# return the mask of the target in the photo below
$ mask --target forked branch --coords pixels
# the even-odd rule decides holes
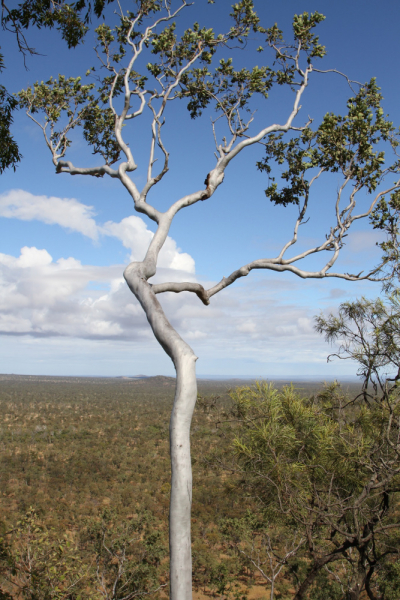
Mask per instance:
[[[332,277],[344,279],[348,281],[360,281],[364,280],[379,281],[387,280],[391,275],[382,275],[382,270],[388,261],[384,258],[377,267],[371,269],[365,274],[335,273],[330,271],[339,256],[339,252],[343,244],[343,239],[353,222],[370,215],[380,199],[386,195],[400,189],[400,179],[393,186],[377,194],[366,211],[360,214],[352,216],[352,212],[355,206],[355,196],[354,189],[351,195],[351,200],[347,207],[341,212],[337,209],[337,226],[331,229],[330,234],[326,236],[326,240],[320,245],[307,250],[289,259],[283,259],[286,250],[297,242],[298,227],[303,220],[307,210],[309,197],[307,192],[301,211],[295,225],[293,238],[285,245],[277,258],[255,260],[237,269],[214,286],[206,290],[199,284],[190,282],[157,284],[152,287],[155,294],[170,291],[177,293],[184,291],[195,292],[204,304],[209,304],[210,298],[232,284],[237,280],[248,275],[254,269],[262,269],[280,272],[290,272],[301,278],[321,279],[327,277]],[[309,271],[299,268],[293,264],[309,256],[324,251],[334,252],[332,256],[319,271]],[[314,181],[322,174],[323,168],[310,182]],[[344,186],[338,190],[339,200]]]

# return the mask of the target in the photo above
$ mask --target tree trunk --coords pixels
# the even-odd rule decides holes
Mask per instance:
[[[357,567],[357,571],[354,584],[350,590],[348,596],[349,600],[359,600],[361,592],[364,586],[366,577],[366,573],[365,562],[362,555],[359,559]]]
[[[171,600],[192,600],[191,520],[192,478],[190,447],[190,432],[191,422],[197,397],[197,387],[195,365],[197,358],[191,348],[170,325],[148,281],[149,274],[143,263],[131,263],[125,270],[124,275],[129,287],[142,306],[155,336],[167,354],[172,358],[177,374],[175,398],[170,421],[171,485],[169,524],[170,566],[170,590]]]
[[[192,417],[197,397],[197,388],[195,368],[195,356],[193,355],[183,357],[176,366],[177,378],[175,398],[170,423],[171,484],[170,515],[169,523],[170,531],[169,541],[170,547],[170,570],[171,600],[191,600],[192,594],[191,523],[192,479],[190,448],[190,429]]]
[[[375,565],[370,565],[365,581],[365,589],[367,593],[369,600],[383,600],[382,596],[377,597],[371,588],[371,580],[373,575],[375,571]]]
[[[274,586],[275,578],[273,574],[272,576],[271,584],[270,595],[270,600],[274,600]]]
[[[330,555],[321,559],[316,559],[312,565],[306,577],[301,584],[298,590],[293,599],[294,600],[305,600],[309,587],[312,585],[318,573],[323,566],[331,561],[332,557]]]

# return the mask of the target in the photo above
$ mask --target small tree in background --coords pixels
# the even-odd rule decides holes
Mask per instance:
[[[95,572],[92,576],[93,586],[97,591],[98,595],[106,600],[131,600],[137,597],[154,593],[166,586],[157,584],[164,569],[160,568],[160,563],[166,552],[166,546],[162,539],[162,535],[153,527],[151,516],[146,513],[133,515],[126,523],[120,523],[117,515],[113,509],[105,508],[99,518],[91,519],[82,535],[83,543],[93,550],[95,555]]]
[[[51,529],[44,526],[32,507],[10,532],[5,532],[4,537],[0,539],[0,573],[1,577],[0,594],[1,600],[12,600],[12,598],[20,598],[26,600],[79,600],[85,596],[85,585],[89,575],[90,568],[84,565],[76,544],[66,535],[61,538]]]
[[[328,356],[328,361],[335,357],[346,360],[354,360],[358,365],[357,375],[362,379],[362,392],[365,400],[373,400],[379,394],[387,397],[400,379],[400,307],[398,290],[388,297],[387,303],[379,298],[373,301],[363,298],[354,302],[345,302],[340,305],[338,316],[331,314],[326,317],[322,314],[316,318],[316,330],[325,335],[325,339],[331,343],[339,343],[339,347],[336,352]]]
[[[292,527],[280,526],[278,521],[274,520],[273,527],[269,526],[268,517],[265,513],[258,515],[253,511],[249,510],[244,517],[223,519],[220,523],[220,528],[227,538],[230,544],[236,551],[243,564],[251,569],[255,569],[270,586],[269,596],[270,600],[275,600],[276,582],[281,574],[287,567],[290,561],[301,549],[304,545],[305,539],[296,529],[296,524]]]
[[[242,0],[232,7],[232,25],[226,32],[217,33],[196,23],[178,37],[174,20],[189,6],[185,0],[136,0],[131,9],[120,13],[118,24],[113,28],[105,22],[96,29],[98,42],[97,51],[105,76],[95,83],[82,84],[80,77],[51,79],[19,93],[19,100],[31,119],[41,127],[57,173],[99,177],[108,176],[119,181],[132,198],[135,210],[155,222],[156,230],[143,260],[129,264],[124,273],[127,284],[141,305],[157,340],[172,360],[177,373],[176,394],[170,424],[170,443],[172,472],[170,517],[171,593],[173,600],[188,600],[191,596],[191,552],[190,519],[192,481],[189,433],[197,394],[194,352],[172,327],[157,298],[157,294],[168,292],[192,292],[207,306],[213,296],[255,269],[292,273],[302,278],[338,277],[349,281],[374,280],[393,276],[398,256],[397,206],[399,198],[399,163],[386,164],[382,143],[397,146],[394,127],[385,117],[380,104],[382,98],[375,80],[358,86],[349,100],[345,117],[328,113],[317,127],[312,127],[312,119],[299,121],[300,103],[317,69],[314,64],[326,54],[313,30],[325,18],[319,13],[296,15],[293,20],[293,40],[286,42],[277,24],[267,29],[261,25],[251,0]],[[261,143],[267,152],[257,167],[271,178],[265,195],[276,205],[295,205],[299,208],[291,239],[283,242],[281,251],[271,258],[262,258],[241,266],[208,290],[194,282],[149,283],[157,271],[157,261],[176,214],[198,202],[210,200],[223,181],[228,167],[244,150]],[[196,181],[183,197],[177,198],[164,213],[150,199],[169,170],[169,152],[162,139],[171,101],[185,101],[192,118],[197,118],[209,107],[217,111],[210,133],[215,139],[215,158],[202,186]],[[353,223],[369,217],[388,234],[381,263],[363,274],[340,273],[332,271]],[[298,240],[299,227],[307,218],[313,184],[332,171],[341,178],[341,184],[333,195],[333,221],[327,231],[321,231],[319,244],[297,254],[288,255]],[[269,122],[267,113],[251,114],[253,96],[266,100],[272,86],[290,87],[294,94],[283,123]],[[244,46],[249,33],[260,40],[260,49],[272,49],[273,66],[236,68],[228,54],[230,46]],[[70,131],[78,126],[82,126],[84,138],[100,159],[96,167],[78,167],[65,157],[71,146]],[[148,117],[151,144],[145,149],[143,140],[133,138],[128,145],[129,123]],[[147,152],[147,179],[143,186],[135,179],[136,159],[143,161]],[[314,272],[297,265],[311,255],[321,255],[321,267]],[[272,171],[273,161],[284,166],[283,187],[279,188]],[[378,187],[388,175],[396,178],[383,190]],[[147,67],[143,69],[142,57],[147,54]],[[197,145],[192,145],[194,161]],[[392,205],[385,206],[387,195]]]

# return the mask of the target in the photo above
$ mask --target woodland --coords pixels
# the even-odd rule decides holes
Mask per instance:
[[[0,517],[0,596],[2,600],[125,599],[146,596],[162,600],[168,597],[168,516],[170,481],[168,417],[174,397],[175,379],[167,377],[135,378],[67,378],[1,375],[0,400]],[[358,420],[360,408],[346,401],[362,392],[360,384],[322,386],[317,381],[295,387],[288,382],[267,383],[237,382],[199,380],[200,393],[192,425],[192,459],[195,485],[192,510],[194,599],[218,598],[237,600],[272,598],[287,600],[296,598],[341,600],[354,597],[349,594],[357,571],[357,549],[343,539],[329,541],[326,534],[327,499],[310,510],[304,485],[317,463],[324,460],[324,448],[336,445],[334,423],[349,421],[354,443],[342,443],[334,449],[342,454],[337,475],[349,490],[355,477],[362,489],[370,468],[371,444],[381,445],[372,426],[378,411],[361,409],[364,419]],[[369,583],[371,594],[367,597],[364,584],[360,597],[398,599],[400,563],[397,559],[399,526],[376,535],[368,555],[378,557],[379,569],[373,570]],[[272,486],[280,491],[271,504],[265,479],[265,464],[272,459],[259,446],[266,443],[261,430],[253,427],[261,416],[263,424],[274,423],[270,445],[281,453],[281,467]],[[395,524],[398,513],[398,493],[389,493],[390,499],[383,508],[380,494],[368,496],[366,504],[377,524]],[[314,559],[329,558],[324,567],[317,569],[314,578],[304,595],[297,595]],[[350,535],[353,522],[345,505],[344,517],[336,515]],[[304,453],[299,466],[296,446],[289,441],[303,439]],[[291,407],[280,427],[275,417],[284,406]],[[307,525],[315,543],[314,554],[306,544]],[[296,483],[296,469],[300,470],[303,490]],[[321,452],[311,459],[316,440]],[[256,470],[248,468],[250,463],[258,465]],[[365,516],[360,505],[360,522]]]

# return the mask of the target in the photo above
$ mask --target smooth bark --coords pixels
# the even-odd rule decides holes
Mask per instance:
[[[169,516],[170,570],[171,597],[175,600],[188,600],[192,598],[191,518],[192,488],[192,478],[190,444],[190,427],[197,397],[197,387],[195,365],[197,358],[191,348],[170,325],[150,285],[147,281],[145,265],[141,263],[131,263],[125,270],[124,275],[129,287],[142,306],[155,336],[165,351],[171,358],[174,364],[177,376],[175,398],[170,421],[171,488],[170,512]]]

